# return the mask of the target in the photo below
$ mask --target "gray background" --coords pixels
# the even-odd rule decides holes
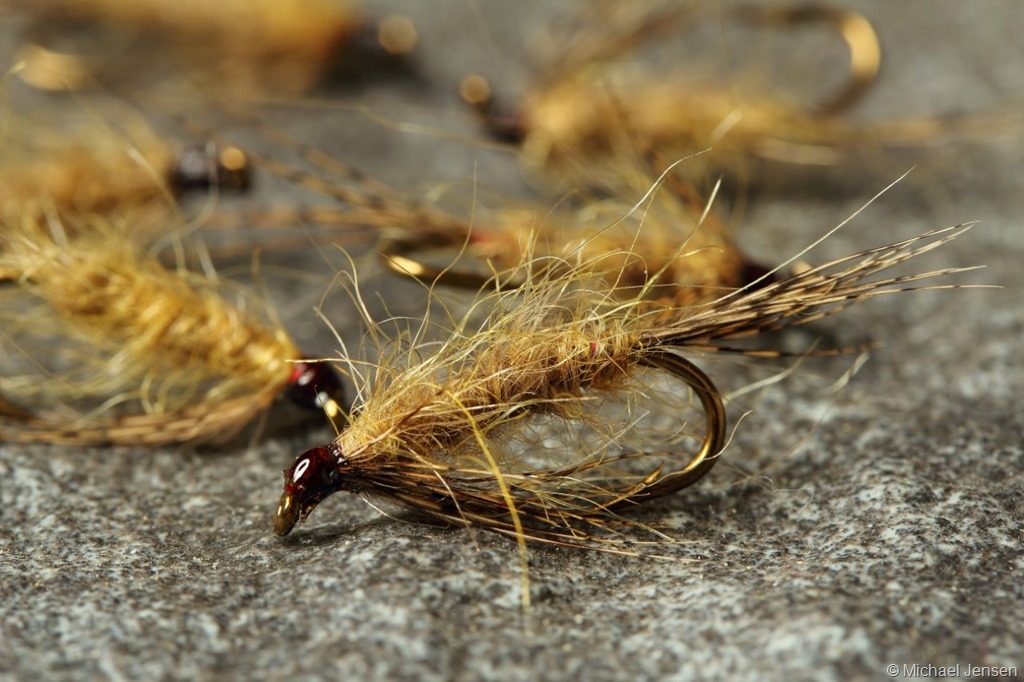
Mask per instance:
[[[283,541],[269,531],[282,469],[298,451],[329,437],[325,427],[215,450],[0,446],[0,676],[15,679],[572,679],[788,678],[825,680],[886,678],[886,664],[1013,665],[1024,671],[1023,418],[1017,402],[1024,385],[1020,346],[1024,309],[1020,304],[1024,150],[1019,133],[979,146],[941,146],[916,159],[922,166],[819,251],[832,257],[956,222],[980,220],[979,227],[915,267],[985,264],[987,269],[961,279],[998,284],[1003,289],[932,292],[878,301],[821,326],[829,341],[883,340],[885,344],[837,395],[822,388],[851,365],[852,357],[809,367],[812,378],[776,385],[751,401],[756,413],[739,427],[722,463],[702,484],[650,509],[644,518],[668,524],[685,543],[663,549],[679,560],[670,562],[539,547],[530,548],[531,610],[521,610],[519,560],[515,543],[483,533],[433,528],[383,517],[358,499],[339,495],[324,503],[301,532]],[[855,2],[877,23],[887,56],[881,81],[856,113],[863,118],[966,109],[1021,101],[1024,94],[1024,5],[993,0],[890,2]],[[421,31],[421,81],[369,87],[359,100],[386,119],[428,125],[472,137],[473,121],[454,101],[453,83],[468,68],[486,71],[512,92],[527,79],[523,44],[551,9],[539,5],[452,1],[397,7],[413,16]],[[415,194],[454,179],[530,198],[514,159],[456,139],[384,126],[337,102],[358,101],[352,93],[320,105],[278,108],[268,118]],[[827,192],[778,190],[757,198],[738,232],[746,250],[770,262],[787,257],[842,219],[910,165],[901,162]],[[319,259],[309,278],[282,277],[274,291],[290,330],[315,353],[332,353],[331,336],[311,312],[331,269]],[[368,280],[400,310],[417,311],[415,291],[379,274],[367,256]],[[256,200],[295,192],[265,180]],[[345,302],[331,303],[333,320],[345,318]],[[344,334],[357,345],[361,329],[353,321]],[[729,384],[727,365],[708,367]],[[730,462],[760,472],[748,480]],[[796,63],[818,67],[812,52]]]

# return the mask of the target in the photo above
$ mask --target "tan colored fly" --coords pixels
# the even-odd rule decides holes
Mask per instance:
[[[347,162],[305,144],[262,122],[255,114],[234,109],[229,114],[280,147],[296,151],[303,160],[301,165],[247,150],[246,155],[256,167],[342,204],[282,206],[248,212],[214,215],[209,221],[210,226],[253,229],[302,224],[304,231],[291,242],[296,247],[307,246],[311,240],[328,242],[345,238],[378,239],[377,250],[389,270],[421,281],[475,289],[490,281],[507,287],[520,284],[512,274],[528,255],[538,263],[561,269],[602,262],[601,272],[613,279],[607,283],[622,295],[643,290],[648,297],[678,297],[679,303],[710,297],[749,283],[765,271],[739,252],[727,223],[693,185],[675,172],[694,159],[680,160],[668,168],[652,154],[622,157],[614,175],[606,176],[600,189],[592,186],[565,198],[554,210],[536,203],[503,201],[493,210],[479,197],[465,213],[443,208],[433,199],[419,199],[369,176]],[[191,124],[192,132],[232,147],[234,143]],[[635,206],[618,197],[645,197]],[[607,261],[617,257],[617,268]],[[650,190],[656,179],[659,191]]]
[[[10,220],[18,221],[23,212],[47,207],[62,215],[81,216],[134,207],[138,231],[144,234],[142,210],[152,208],[157,222],[165,222],[176,197],[190,191],[215,192],[245,191],[251,184],[251,168],[245,153],[236,147],[205,144],[189,146],[170,143],[136,116],[125,117],[121,125],[100,119],[42,123],[6,112],[0,134],[0,213]]]
[[[944,288],[927,280],[963,271],[958,268],[904,275],[886,275],[886,271],[954,239],[971,226],[960,225],[851,255],[760,286],[735,290],[689,306],[640,295],[624,300],[584,273],[598,271],[600,265],[551,277],[528,278],[521,290],[484,293],[480,305],[494,311],[484,327],[457,328],[445,343],[414,350],[372,370],[360,390],[351,424],[334,441],[303,452],[287,471],[274,525],[277,534],[287,534],[329,495],[341,491],[387,501],[453,524],[480,527],[524,540],[621,550],[619,533],[632,524],[623,514],[645,502],[694,484],[713,466],[726,444],[726,414],[721,393],[696,362],[703,354],[720,350],[760,356],[779,354],[770,347],[738,350],[730,343],[813,322],[870,299],[918,288]],[[705,423],[694,447],[667,447],[646,453],[620,445],[628,429],[606,432],[600,407],[609,399],[645,389],[642,369],[665,372],[681,381],[704,411]],[[583,421],[608,436],[603,445],[546,462],[545,455],[558,451],[550,435],[536,442],[529,434],[538,419],[565,425],[552,433],[566,434],[572,424]],[[529,260],[522,265],[528,271],[553,272]]]
[[[696,179],[724,171],[747,180],[766,164],[814,168],[867,159],[870,152],[918,147],[960,136],[991,135],[993,130],[1021,129],[1017,113],[923,117],[859,122],[844,114],[868,92],[880,71],[881,51],[875,29],[867,17],[841,7],[818,3],[767,3],[740,5],[734,3],[658,1],[626,4],[609,0],[586,4],[583,12],[551,25],[539,50],[538,77],[512,106],[495,97],[491,83],[478,73],[464,78],[460,89],[463,99],[475,107],[493,136],[521,145],[523,159],[529,166],[557,177],[587,178],[602,171],[636,142],[669,158],[680,158],[708,148],[703,164],[692,164]],[[756,74],[756,80],[734,74],[712,79],[687,75],[688,62],[646,63],[636,55],[645,47],[686,41],[692,28],[719,25],[723,34],[737,25],[759,26],[766,32],[791,32],[804,27],[825,27],[834,31],[848,52],[848,72],[835,89],[815,104],[800,103],[797,96],[769,86],[772,74]]]
[[[39,371],[0,377],[0,440],[78,444],[157,444],[218,439],[229,436],[265,412],[277,396],[285,395],[304,407],[340,416],[342,386],[327,364],[306,361],[293,341],[267,311],[261,312],[254,299],[234,292],[243,307],[224,297],[223,283],[180,269],[168,269],[158,258],[141,252],[129,235],[133,228],[131,210],[79,218],[49,216],[45,221],[26,211],[19,222],[5,221],[0,239],[0,295],[4,300],[0,340],[5,356],[21,355]]]
[[[218,94],[287,96],[303,93],[324,79],[336,65],[356,74],[374,64],[386,65],[407,55],[417,43],[416,30],[407,18],[393,14],[378,22],[366,19],[353,2],[334,0],[131,0],[9,0],[7,4],[31,17],[19,57],[26,65],[20,77],[35,87],[50,90],[82,89],[109,84],[119,76],[140,78],[140,70],[145,72],[145,80],[151,83],[155,67],[182,71],[195,82],[215,88]]]

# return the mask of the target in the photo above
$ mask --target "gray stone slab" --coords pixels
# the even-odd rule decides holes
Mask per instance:
[[[664,524],[685,542],[662,548],[672,562],[545,547],[529,548],[530,610],[522,611],[519,554],[514,542],[487,533],[437,528],[384,517],[358,499],[339,495],[326,501],[300,532],[282,541],[269,530],[283,468],[297,452],[329,436],[325,428],[216,449],[70,448],[0,444],[0,676],[9,679],[362,679],[366,680],[885,679],[888,666],[962,666],[1013,666],[1024,671],[1024,497],[1024,418],[1017,401],[1022,392],[1024,147],[1020,133],[991,145],[936,149],[912,175],[821,248],[834,256],[963,221],[982,221],[972,232],[921,261],[928,267],[987,265],[961,280],[999,284],[1001,289],[930,292],[881,300],[821,325],[828,342],[885,341],[841,392],[822,389],[854,360],[813,363],[809,379],[784,382],[749,400],[756,413],[740,424],[723,463],[703,483],[645,511],[641,519]],[[858,1],[878,24],[888,57],[882,79],[857,112],[866,118],[1024,101],[1024,12],[1021,5],[993,0],[889,3]],[[405,8],[421,25],[424,83],[416,90],[400,84],[367,90],[365,102],[386,117],[471,131],[449,88],[469,67],[523,78],[521,41],[551,9],[532,5],[452,2]],[[456,141],[395,130],[342,108],[277,112],[283,125],[413,192],[479,174],[481,185],[529,196],[513,161]],[[758,198],[739,233],[748,250],[779,261],[818,237],[903,171],[898,166],[835,194],[797,193]],[[297,336],[330,353],[331,336],[311,311],[319,295],[291,283],[276,293]],[[386,290],[395,306],[416,309],[411,288]],[[737,466],[759,472],[745,479]]]

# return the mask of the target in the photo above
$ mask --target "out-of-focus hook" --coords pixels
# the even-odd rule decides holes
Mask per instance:
[[[741,21],[770,25],[800,26],[807,24],[825,23],[834,26],[849,50],[849,76],[843,88],[816,107],[816,113],[825,116],[838,114],[860,100],[876,80],[881,64],[881,50],[877,34],[871,22],[860,13],[836,7],[820,4],[809,4],[793,7],[775,7],[743,6],[732,9],[729,13]]]

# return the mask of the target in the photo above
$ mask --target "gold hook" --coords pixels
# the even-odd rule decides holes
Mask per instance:
[[[708,473],[718,460],[718,456],[725,446],[727,439],[727,415],[719,392],[708,376],[693,363],[667,349],[647,349],[639,363],[666,371],[684,381],[697,396],[705,413],[706,433],[699,451],[683,469],[666,475],[650,482],[646,481],[605,507],[612,510],[645,502],[655,498],[671,494],[696,483]],[[656,469],[652,477],[659,473]]]
[[[815,108],[816,113],[823,116],[829,116],[837,114],[853,105],[863,97],[876,79],[881,66],[881,49],[877,34],[871,22],[862,14],[848,10],[819,4],[810,4],[796,7],[762,7],[748,6],[734,8],[731,13],[740,20],[753,23],[778,24],[792,26],[822,22],[830,24],[836,29],[848,48],[850,61],[849,77],[843,88]]]
[[[820,116],[834,116],[855,104],[866,94],[877,78],[881,64],[881,47],[873,24],[862,14],[848,10],[819,4],[808,4],[796,7],[774,7],[742,6],[729,9],[727,14],[737,20],[756,24],[794,26],[823,22],[834,27],[848,48],[850,63],[848,80],[840,90],[813,109]],[[489,81],[479,74],[470,74],[461,81],[459,88],[461,98],[476,111],[493,136],[503,141],[520,143],[524,134],[522,123],[514,109],[502,108],[496,103]],[[645,23],[617,52],[623,52],[641,42],[641,38],[661,33],[674,24],[670,16],[661,18],[654,27]]]
[[[73,91],[96,88],[105,69],[109,68],[118,57],[122,55],[133,40],[131,36],[108,30],[81,33],[72,20],[41,18],[32,23],[26,30],[26,39],[16,55],[19,65],[18,76],[27,84],[38,89],[49,91]]]
[[[396,274],[422,281],[469,289],[478,289],[495,283],[496,277],[493,273],[485,274],[445,267],[432,266],[412,256],[433,248],[461,248],[467,240],[453,234],[444,234],[436,233],[432,235],[415,235],[391,236],[381,239],[378,246],[378,252],[386,267]],[[520,287],[524,282],[508,281],[501,281],[500,286],[506,289]]]

